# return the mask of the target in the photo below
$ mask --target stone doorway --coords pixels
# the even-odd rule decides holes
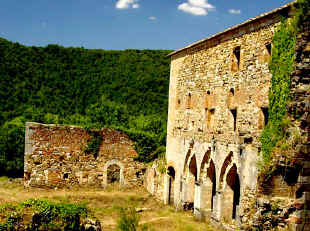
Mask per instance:
[[[116,183],[120,183],[120,170],[121,168],[117,164],[113,164],[109,166],[107,170],[107,183],[110,184]]]

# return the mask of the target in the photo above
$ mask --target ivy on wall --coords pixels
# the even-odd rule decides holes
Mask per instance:
[[[286,108],[290,100],[290,94],[291,82],[290,75],[294,69],[295,49],[297,34],[303,30],[303,22],[309,20],[310,0],[298,0],[295,6],[295,16],[291,19],[283,19],[277,31],[274,35],[272,43],[272,56],[269,65],[270,72],[272,73],[271,86],[269,90],[269,114],[268,123],[261,135],[260,139],[262,146],[263,160],[265,164],[270,162],[274,148],[281,143],[285,143],[285,140],[288,138],[289,134],[287,130],[289,126],[289,119],[287,115],[287,110]]]
[[[96,160],[98,158],[100,146],[103,140],[103,136],[101,131],[93,130],[88,130],[88,131],[90,134],[90,139],[88,141],[87,145],[83,151],[87,154],[89,154],[93,155]]]

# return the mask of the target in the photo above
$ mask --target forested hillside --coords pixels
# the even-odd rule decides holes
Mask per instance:
[[[68,124],[80,125],[89,128],[98,128],[107,127],[125,131],[136,143],[136,149],[140,156],[140,161],[149,161],[164,150],[166,131],[168,100],[169,70],[169,58],[167,54],[171,51],[163,50],[131,50],[119,51],[89,50],[82,48],[66,48],[56,45],[49,45],[45,47],[29,47],[7,41],[0,38],[0,169],[2,175],[23,175],[24,133],[24,125],[26,121],[31,121],[45,123]]]

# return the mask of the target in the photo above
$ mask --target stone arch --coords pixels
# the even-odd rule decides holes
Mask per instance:
[[[168,181],[168,204],[173,204],[174,202],[174,197],[175,189],[174,191],[175,185],[175,177],[176,173],[174,168],[173,166],[169,166],[167,169]]]
[[[204,170],[201,179],[202,184],[200,185],[201,189],[201,209],[204,216],[208,217],[212,215],[213,210],[215,206],[216,184],[216,170],[215,165],[212,159],[210,159],[204,168]],[[207,152],[205,156],[209,154]],[[204,162],[202,162],[202,165],[204,165]]]
[[[234,165],[229,169],[228,173],[227,171],[225,186],[223,191],[222,206],[222,216],[223,220],[229,223],[233,220],[234,220],[238,218],[238,209],[240,201],[240,181],[238,173],[236,164],[232,164]]]
[[[211,150],[209,147],[209,149],[205,154],[201,163],[200,170],[199,181],[202,181],[205,176],[207,172],[207,167],[208,167],[211,156]]]
[[[104,180],[103,184],[106,186],[108,183],[109,185],[108,178],[108,172],[110,167],[117,166],[119,167],[119,181],[120,185],[123,185],[124,183],[124,165],[118,160],[109,160],[111,161],[107,161],[104,167]]]
[[[227,156],[224,161],[222,165],[221,171],[220,173],[219,184],[220,190],[223,186],[223,182],[224,176],[226,172],[228,166],[232,163],[233,159],[233,152],[231,151]]]
[[[197,180],[198,176],[197,162],[195,153],[186,157],[187,161],[185,164],[185,166],[183,174],[184,179],[183,184],[184,192],[183,196],[184,208],[188,210],[192,210],[194,208],[195,190],[195,184]]]

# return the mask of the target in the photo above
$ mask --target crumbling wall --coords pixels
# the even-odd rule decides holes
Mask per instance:
[[[106,187],[109,179],[113,179],[122,185],[143,184],[144,164],[134,161],[137,154],[134,149],[132,141],[122,132],[108,129],[103,129],[100,131],[103,138],[99,150],[98,155],[86,154],[84,151],[91,137],[91,135],[84,128],[72,126],[49,125],[26,122],[25,146],[24,167],[25,186],[52,187],[69,187],[75,185],[91,185],[99,187]],[[109,172],[111,176],[107,176]],[[120,171],[117,173],[113,172]]]
[[[242,218],[243,229],[250,230],[254,228],[260,228],[264,230],[268,230],[281,227],[290,230],[306,231],[310,229],[310,151],[310,138],[309,134],[310,128],[310,61],[310,22],[305,22],[304,27],[304,31],[297,36],[295,60],[295,67],[291,77],[291,81],[290,102],[287,108],[290,121],[290,126],[288,129],[289,137],[298,136],[293,153],[289,156],[283,155],[280,152],[277,157],[272,159],[274,168],[270,173],[270,177],[265,181],[259,182],[257,193],[249,197],[245,203],[246,210]]]
[[[161,201],[165,200],[164,199],[164,186],[165,174],[165,170],[164,172],[160,169],[159,164],[160,161],[163,161],[159,159],[159,160],[154,161],[152,165],[147,168],[146,171],[144,181],[144,185],[147,191],[151,194],[157,199]],[[160,163],[160,164],[164,164],[165,163]]]

